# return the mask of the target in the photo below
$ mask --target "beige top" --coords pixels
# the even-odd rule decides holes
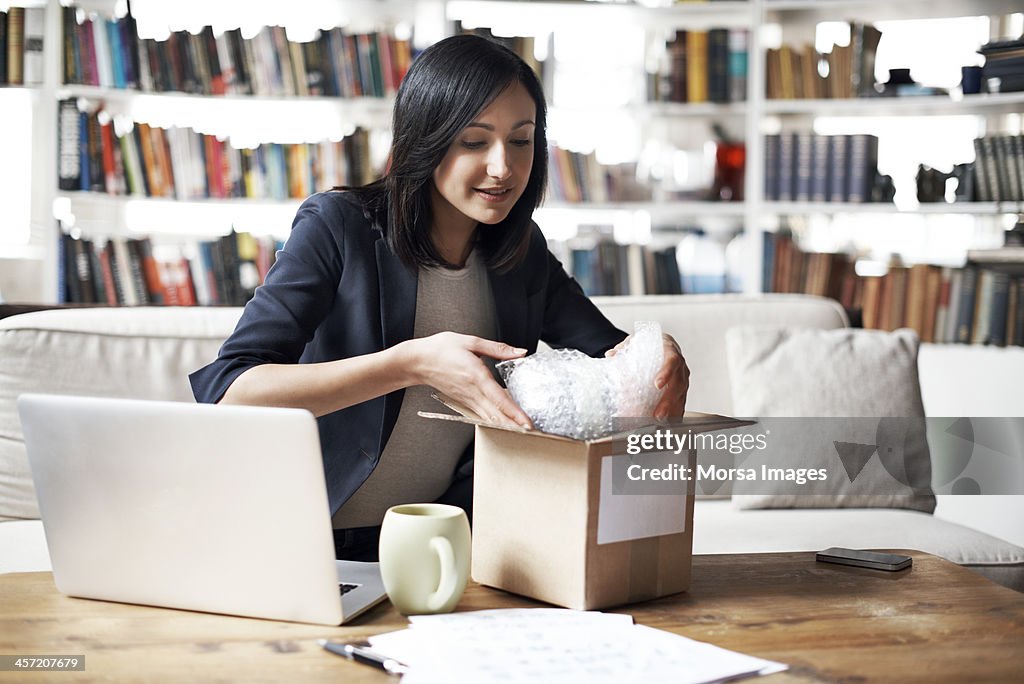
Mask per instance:
[[[387,509],[393,505],[434,501],[448,489],[459,458],[474,436],[472,426],[445,421],[426,419],[416,415],[420,411],[436,412],[445,408],[430,396],[433,389],[427,386],[415,386],[406,389],[396,424],[377,466],[370,476],[332,518],[335,529],[379,525]],[[463,269],[423,268],[419,269],[414,331],[414,337],[420,339],[446,330],[492,339],[497,337],[496,313],[486,267],[474,249]]]

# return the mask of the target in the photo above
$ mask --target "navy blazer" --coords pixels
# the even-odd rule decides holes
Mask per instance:
[[[380,351],[413,337],[417,287],[417,269],[407,267],[387,248],[381,232],[350,193],[328,192],[311,196],[299,208],[288,239],[262,285],[245,308],[234,331],[221,348],[217,360],[190,375],[193,392],[199,402],[217,403],[233,381],[246,370],[262,363],[310,363],[331,361]],[[497,318],[499,341],[534,352],[540,338],[552,346],[578,349],[598,357],[626,337],[603,316],[548,250],[542,232],[534,224],[526,259],[505,275],[489,271]],[[402,389],[320,417],[318,422],[327,486],[332,515],[354,493],[375,468],[396,421],[404,393]]]

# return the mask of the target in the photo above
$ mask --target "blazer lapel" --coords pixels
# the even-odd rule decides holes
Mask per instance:
[[[417,271],[409,268],[387,248],[382,238],[375,243],[378,272],[383,348],[388,348],[398,343],[413,338],[417,291]]]
[[[384,350],[412,338],[414,331],[418,279],[416,271],[407,267],[401,260],[388,249],[384,241],[380,239],[375,243],[378,272],[378,282],[380,302],[381,330]],[[381,451],[389,438],[396,422],[404,395],[404,389],[386,395],[383,422],[381,428]]]

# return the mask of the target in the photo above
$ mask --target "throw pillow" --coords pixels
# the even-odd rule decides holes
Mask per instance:
[[[749,452],[739,465],[760,475],[765,469],[817,469],[828,474],[826,480],[800,484],[768,482],[761,477],[734,482],[734,505],[740,508],[898,507],[933,512],[936,500],[931,489],[931,468],[917,368],[919,341],[914,330],[881,331],[853,329],[824,330],[769,327],[739,327],[728,330],[726,340],[735,415],[763,420],[761,426],[778,428],[767,439],[770,449]]]

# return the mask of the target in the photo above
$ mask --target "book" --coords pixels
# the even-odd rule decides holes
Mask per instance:
[[[878,145],[878,139],[875,135],[855,134],[847,136],[847,153],[848,163],[846,175],[845,201],[855,203],[864,203],[871,201],[871,193],[877,171]]]
[[[729,30],[724,28],[712,28],[707,33],[707,101],[718,103],[726,103],[730,101],[729,65]]]
[[[923,328],[921,336],[922,341],[929,342],[937,342],[936,333],[938,326],[938,311],[943,279],[942,269],[934,266],[928,266],[925,281]]]
[[[764,192],[764,196],[766,200],[780,200],[779,173],[779,163],[781,143],[781,134],[769,134],[764,137],[764,153],[765,157],[764,178],[765,185]]]
[[[82,158],[81,153],[82,136],[81,119],[78,109],[76,99],[63,99],[58,104],[58,187],[62,190],[73,191],[81,189],[82,178],[81,173]]]
[[[814,170],[813,149],[815,134],[808,132],[793,133],[793,145],[795,149],[794,153],[795,159],[793,200],[800,202],[811,201],[812,179]]]
[[[870,97],[875,95],[875,59],[882,32],[870,24],[855,22],[850,24],[852,50],[851,54],[853,69],[851,74],[852,80],[851,87],[853,96],[860,97]]]
[[[686,59],[687,73],[686,77],[687,93],[687,102],[694,103],[708,102],[708,32],[701,30],[688,30],[686,41]]]
[[[730,101],[741,102],[747,99],[749,29],[731,28],[728,32],[728,96]]]
[[[10,6],[7,13],[7,29],[6,33],[7,43],[6,59],[7,69],[6,83],[13,85],[22,85],[24,81],[24,49],[25,27],[25,9],[22,7]]]
[[[794,178],[796,162],[796,133],[785,133],[780,134],[776,174],[778,187],[776,200],[785,201],[793,201],[795,187]]]
[[[990,308],[989,323],[985,338],[982,343],[999,346],[1006,346],[1006,341],[1009,313],[1010,277],[1008,273],[999,271],[989,271],[991,275],[992,286],[991,291],[988,295]]]
[[[995,289],[996,273],[989,269],[981,269],[978,274],[975,295],[974,317],[971,325],[970,344],[988,344],[993,310],[993,300]]]
[[[7,47],[8,39],[8,12],[0,9],[0,85],[6,85],[8,82],[8,51]]]
[[[957,310],[956,331],[954,342],[967,344],[972,341],[972,332],[975,319],[975,311],[978,286],[978,268],[968,264],[961,272],[958,306]]]
[[[850,135],[833,135],[828,137],[829,141],[829,155],[830,165],[828,173],[829,192],[828,196],[829,202],[845,202],[847,198],[847,175],[849,171],[849,151]]]
[[[825,202],[829,200],[829,170],[831,165],[830,154],[830,137],[823,135],[812,135],[811,143],[810,161],[811,165],[810,184],[810,200],[816,202]]]

